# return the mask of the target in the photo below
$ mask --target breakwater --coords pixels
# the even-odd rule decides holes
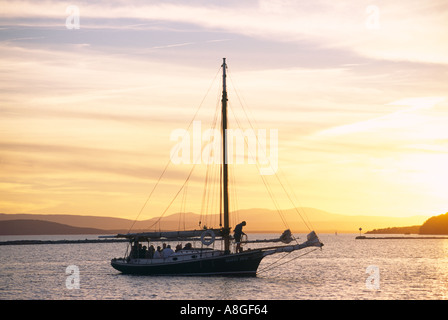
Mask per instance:
[[[124,239],[85,239],[83,240],[16,240],[4,241],[0,241],[0,246],[3,245],[29,245],[50,244],[73,244],[96,243],[100,244],[104,243],[125,242],[129,241],[130,240]]]
[[[377,239],[381,240],[386,239],[427,239],[448,239],[448,236],[437,236],[419,237],[413,237],[399,236],[395,236],[377,237],[370,237],[362,236],[358,236],[354,239],[363,240],[373,240]]]

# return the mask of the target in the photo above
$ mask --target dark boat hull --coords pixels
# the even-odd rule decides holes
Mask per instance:
[[[211,276],[215,275],[230,276],[255,276],[259,265],[264,256],[261,250],[253,251],[207,258],[199,258],[196,260],[150,264],[128,263],[123,260],[112,260],[111,265],[117,270],[125,274],[156,275],[168,275],[191,276]]]

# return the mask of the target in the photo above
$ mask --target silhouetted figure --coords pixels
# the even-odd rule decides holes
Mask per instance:
[[[236,251],[237,253],[242,251],[241,246],[241,236],[246,234],[242,231],[243,226],[247,225],[246,224],[246,222],[244,221],[239,224],[237,224],[234,230],[234,237],[236,244]]]
[[[153,245],[150,245],[150,246],[147,252],[147,258],[148,258],[152,259],[154,256],[155,249]]]
[[[166,245],[168,246],[162,250],[162,256],[163,258],[167,258],[168,257],[174,253],[174,251],[172,250],[170,245]]]
[[[162,257],[161,252],[162,251],[160,246],[158,246],[156,252],[155,250],[153,258],[160,258]]]

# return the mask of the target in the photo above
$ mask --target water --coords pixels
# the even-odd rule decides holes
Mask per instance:
[[[157,277],[124,275],[111,268],[110,258],[124,256],[126,243],[90,244],[14,245],[0,247],[0,300],[100,300],[191,300],[299,300],[348,300],[375,299],[412,300],[448,300],[448,239],[424,240],[355,240],[355,234],[320,234],[320,239],[326,245],[321,249],[308,253],[313,247],[286,255],[267,256],[261,263],[259,270],[267,269],[254,278],[202,277]],[[32,236],[26,237],[0,237],[0,241],[19,239],[30,239],[43,240],[96,238],[96,236]],[[68,276],[66,268],[72,265],[79,267],[79,289],[73,287],[74,282],[66,283]],[[250,234],[249,239],[272,239],[273,235]],[[365,271],[370,265],[376,273],[370,275]],[[365,282],[370,277],[378,290]],[[267,270],[276,261],[277,267]],[[305,239],[305,235],[299,235],[301,240]]]

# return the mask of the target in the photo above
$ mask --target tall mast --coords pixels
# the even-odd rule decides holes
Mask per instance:
[[[230,253],[230,238],[229,215],[229,211],[228,188],[228,172],[227,149],[227,135],[226,131],[227,127],[227,102],[226,77],[226,58],[223,58],[223,63],[222,67],[223,71],[223,80],[222,103],[222,123],[223,151],[222,153],[223,157],[223,161],[222,165],[223,169],[223,195],[224,217],[224,231],[225,251]]]

